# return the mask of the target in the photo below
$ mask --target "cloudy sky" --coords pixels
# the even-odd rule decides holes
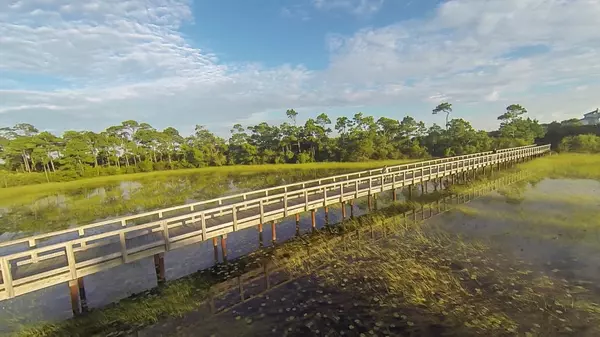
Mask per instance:
[[[160,129],[173,125],[188,134],[197,123],[225,136],[233,123],[281,122],[287,108],[295,108],[303,119],[325,112],[334,117],[359,112],[399,119],[408,114],[429,123],[443,123],[443,116],[432,116],[431,109],[445,99],[454,105],[454,116],[470,120],[476,127],[490,129],[497,127],[496,117],[511,103],[520,103],[530,110],[530,115],[544,122],[577,117],[600,106],[600,0],[195,0],[0,0],[0,127],[25,122],[59,133],[67,129],[90,129],[98,131],[127,119],[143,120]]]

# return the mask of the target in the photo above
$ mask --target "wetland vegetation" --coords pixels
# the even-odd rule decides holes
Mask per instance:
[[[88,335],[92,333],[141,330],[142,335],[151,336],[160,325],[178,336],[228,335],[251,336],[255,335],[290,336],[322,335],[391,336],[409,335],[418,336],[474,336],[484,334],[495,336],[597,336],[600,332],[600,274],[597,269],[600,244],[598,217],[593,216],[600,204],[598,176],[593,180],[593,163],[600,162],[600,156],[563,154],[541,158],[522,164],[517,168],[455,186],[437,195],[441,197],[454,193],[468,194],[518,170],[528,169],[524,179],[463,205],[456,205],[452,211],[423,223],[404,218],[401,213],[421,207],[417,201],[430,202],[428,195],[408,202],[393,203],[382,197],[383,209],[291,241],[275,248],[264,249],[233,262],[171,282],[165,286],[75,319],[28,328],[20,332],[20,336]],[[263,294],[232,310],[207,318],[201,314],[211,284],[240,274],[266,261],[285,267],[294,280],[289,286]],[[534,169],[543,161],[552,168],[542,172]],[[560,169],[560,165],[578,167],[570,170]],[[378,242],[371,241],[372,229]]]
[[[422,224],[418,221],[405,222],[399,214],[450,195],[463,195],[494,182],[515,169],[494,174],[425,195],[414,194],[414,201],[393,203],[389,197],[380,196],[380,210],[277,247],[263,249],[229,263],[185,277],[74,319],[24,326],[18,336],[79,336],[117,334],[140,330],[153,334],[153,324],[166,320],[179,335],[199,336],[224,324],[238,335],[312,335],[456,335],[593,336],[599,334],[600,300],[598,260],[593,258],[600,248],[600,225],[598,221],[600,165],[598,130],[569,121],[544,125],[523,117],[524,109],[514,104],[502,115],[500,131],[488,133],[475,130],[463,119],[449,120],[447,130],[437,126],[427,129],[409,116],[400,122],[361,115],[336,121],[337,137],[329,136],[324,118],[297,127],[294,114],[288,115],[293,123],[270,127],[265,123],[249,128],[250,135],[238,126],[227,143],[199,127],[195,135],[184,139],[169,153],[141,140],[142,134],[159,132],[141,123],[124,122],[117,138],[125,143],[89,147],[92,134],[82,133],[50,142],[52,146],[72,146],[81,140],[79,150],[97,155],[78,162],[70,157],[75,149],[49,150],[41,143],[31,141],[43,135],[25,125],[6,130],[2,142],[4,188],[0,189],[1,224],[0,241],[89,223],[97,220],[310,179],[405,162],[412,158],[469,153],[530,143],[536,138],[551,142],[560,153],[520,164],[517,169],[527,173],[527,178]],[[173,318],[189,316],[203,306],[211,286],[260,265],[266,261],[280,265],[296,278],[291,289],[273,291],[238,309],[202,321],[203,326]],[[382,223],[396,231],[377,244],[369,243],[370,232],[363,232],[350,246],[346,239],[373,226],[381,232]],[[326,138],[310,138],[307,130],[320,125]],[[305,263],[307,246],[322,268]],[[34,146],[18,153],[6,150],[15,144]],[[222,148],[203,147],[208,138]],[[365,200],[359,200],[355,206],[366,209]],[[362,162],[316,162],[329,160]],[[47,158],[38,157],[42,148]],[[269,165],[232,165],[278,163]]]
[[[53,231],[90,223],[98,220],[183,204],[187,202],[205,200],[231,194],[362,170],[406,163],[406,159],[394,161],[375,161],[359,163],[326,163],[279,165],[249,166],[250,170],[239,171],[237,166],[189,170],[166,171],[138,174],[94,178],[78,181],[14,187],[0,190],[0,212],[1,216],[0,235],[4,233],[7,240],[10,236]]]

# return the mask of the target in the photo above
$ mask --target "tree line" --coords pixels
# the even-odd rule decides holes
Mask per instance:
[[[234,125],[228,139],[217,136],[202,125],[196,125],[194,133],[188,136],[182,136],[177,129],[170,126],[160,131],[147,123],[129,120],[100,132],[86,131],[67,131],[58,136],[46,131],[41,132],[31,124],[23,123],[0,129],[0,157],[4,171],[43,174],[47,181],[56,181],[81,177],[170,169],[204,167],[209,166],[284,163],[300,163],[334,161],[356,161],[451,156],[535,143],[536,139],[543,138],[548,128],[537,121],[526,116],[527,110],[519,104],[512,104],[499,116],[500,126],[498,130],[490,132],[475,129],[465,119],[451,118],[452,104],[445,102],[432,109],[432,114],[446,114],[444,128],[436,124],[427,128],[423,122],[407,115],[401,120],[384,117],[376,119],[360,112],[351,117],[342,116],[333,121],[324,113],[301,124],[298,120],[298,113],[292,109],[286,111],[287,121],[278,125],[274,125],[264,122],[251,126]]]

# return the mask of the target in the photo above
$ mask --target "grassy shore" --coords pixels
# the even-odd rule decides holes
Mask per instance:
[[[41,184],[20,186],[5,188],[0,188],[0,205],[11,205],[31,200],[37,196],[45,196],[77,189],[101,187],[108,184],[126,181],[143,181],[190,175],[208,175],[219,174],[223,175],[234,174],[255,174],[275,172],[312,171],[319,171],[328,172],[334,170],[346,172],[365,170],[384,166],[399,165],[415,161],[413,160],[389,160],[385,161],[353,162],[335,162],[300,164],[256,165],[242,165],[200,168],[196,169],[187,169],[141,173],[126,174],[111,176],[104,176],[65,182],[54,182]]]
[[[600,179],[600,154],[588,154],[566,153],[560,153],[562,154],[545,156],[518,166],[522,169],[534,172],[540,176],[552,178],[565,178],[588,179]]]

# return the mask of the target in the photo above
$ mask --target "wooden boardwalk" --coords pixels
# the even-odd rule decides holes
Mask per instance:
[[[275,221],[292,215],[311,211],[314,226],[316,209],[391,190],[396,194],[396,189],[473,170],[514,162],[542,155],[550,150],[550,145],[542,145],[507,149],[470,155],[419,162],[380,169],[358,172],[255,191],[103,221],[81,227],[0,243],[0,301],[61,283],[69,282],[73,302],[80,296],[79,289],[83,290],[83,277],[123,264],[154,256],[159,281],[164,280],[164,262],[162,254],[170,250],[212,239],[216,250],[217,238],[220,236],[225,255],[225,240],[228,233],[256,226],[262,231],[262,224],[271,223],[274,241],[276,233]]]

